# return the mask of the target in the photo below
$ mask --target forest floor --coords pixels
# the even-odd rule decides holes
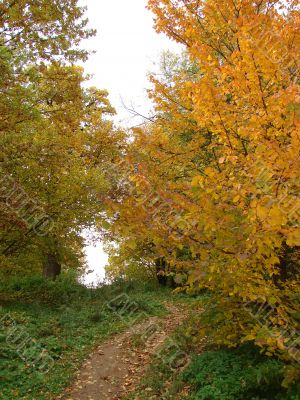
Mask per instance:
[[[211,294],[206,292],[195,294],[174,293],[168,288],[162,287],[153,282],[122,282],[93,289],[80,285],[72,275],[64,275],[54,282],[37,277],[18,277],[0,282],[0,400],[189,400],[193,399],[232,400],[300,400],[300,379],[296,380],[289,388],[282,386],[286,365],[280,360],[265,356],[249,342],[234,349],[223,348],[213,343],[212,338],[206,336],[205,325],[210,315]]]
[[[167,310],[165,305],[170,303],[181,306],[185,301],[182,296],[172,295],[170,289],[151,284],[119,284],[103,286],[96,289],[85,288],[70,276],[63,276],[55,282],[46,281],[39,277],[13,279],[0,283],[0,400],[53,400],[59,398],[68,399],[85,385],[90,381],[96,381],[104,386],[91,385],[89,396],[98,391],[96,399],[114,398],[112,394],[118,395],[120,385],[129,388],[134,385],[130,381],[136,368],[135,378],[141,374],[141,368],[148,362],[144,358],[148,355],[138,350],[139,344],[144,347],[149,346],[152,339],[158,343],[164,332],[168,332],[179,323],[180,312]],[[50,361],[45,365],[40,361],[43,354]],[[161,337],[156,331],[154,336],[149,329],[159,330],[157,326],[161,327]],[[73,379],[79,371],[83,372],[78,377],[77,382]],[[89,363],[96,366],[92,370],[88,369]],[[108,398],[101,395],[105,391],[109,393]],[[25,347],[22,338],[27,339]],[[72,391],[65,392],[71,386]],[[91,372],[91,379],[87,376]],[[112,383],[115,379],[116,385]]]
[[[122,333],[117,334],[97,347],[83,364],[76,377],[71,387],[67,389],[63,395],[58,397],[58,399],[71,400],[120,400],[134,392],[151,361],[155,357],[162,357],[162,350],[167,343],[167,347],[173,346],[170,338],[172,334],[182,323],[186,314],[182,305],[174,304],[165,302],[164,304],[169,313],[166,317],[151,317],[144,322],[134,325]],[[177,348],[177,360],[175,360],[176,356],[173,351],[172,361],[181,364],[186,364],[185,355]]]

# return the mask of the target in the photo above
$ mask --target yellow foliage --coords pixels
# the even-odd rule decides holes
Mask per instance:
[[[252,340],[264,347],[267,355],[278,354],[294,363],[295,357],[284,339],[300,327],[294,315],[299,308],[300,275],[298,254],[300,213],[299,186],[300,167],[299,160],[299,78],[299,16],[292,1],[285,2],[286,15],[279,12],[275,3],[264,0],[258,3],[251,1],[234,2],[226,0],[175,1],[167,0],[149,0],[148,5],[155,15],[156,29],[186,46],[187,55],[180,61],[170,62],[166,74],[160,79],[152,77],[153,88],[150,92],[157,114],[154,122],[135,132],[135,138],[128,148],[130,164],[136,165],[135,178],[143,177],[143,184],[129,192],[124,201],[117,206],[118,218],[112,229],[125,240],[134,238],[139,243],[151,243],[144,254],[151,257],[163,257],[175,268],[188,274],[188,288],[203,287],[212,291],[219,312],[214,316],[218,329],[210,328],[216,342],[234,346],[243,340]]]

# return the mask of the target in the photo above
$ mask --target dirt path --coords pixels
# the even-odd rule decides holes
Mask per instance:
[[[63,396],[58,397],[58,399],[69,400],[120,400],[127,394],[134,389],[135,384],[138,383],[154,353],[157,353],[166,339],[183,320],[185,316],[182,310],[170,304],[165,304],[171,314],[164,318],[152,317],[142,324],[136,325],[121,334],[116,335],[112,338],[98,346],[82,366],[72,387],[66,390]]]

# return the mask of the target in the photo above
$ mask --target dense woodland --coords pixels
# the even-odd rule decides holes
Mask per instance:
[[[105,244],[109,257],[107,276],[111,285],[145,284],[156,281],[167,290],[169,298],[177,295],[193,299],[193,314],[200,318],[189,322],[195,341],[206,336],[215,349],[223,349],[225,357],[237,357],[237,365],[244,355],[236,355],[240,348],[249,346],[279,368],[283,394],[260,397],[233,394],[231,398],[210,392],[192,399],[299,399],[300,361],[300,186],[299,23],[299,0],[148,0],[148,12],[152,12],[156,30],[182,45],[185,49],[180,55],[167,52],[161,56],[159,73],[149,76],[152,86],[148,94],[154,105],[154,112],[137,128],[127,129],[113,125],[112,118],[115,112],[102,88],[88,87],[89,78],[78,64],[87,59],[88,53],[81,49],[81,41],[94,35],[77,0],[3,0],[0,5],[0,163],[0,254],[1,302],[19,301],[13,281],[37,279],[46,291],[57,285],[68,294],[67,282],[85,270],[83,231],[92,229]],[[38,301],[40,290],[36,283],[30,291],[31,302]],[[257,387],[268,384],[262,378]],[[207,302],[203,312],[203,294]],[[206,367],[211,362],[207,354]]]

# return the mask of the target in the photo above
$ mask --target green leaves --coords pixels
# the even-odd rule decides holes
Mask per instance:
[[[69,268],[77,268],[83,260],[81,230],[96,225],[96,219],[104,210],[104,204],[97,198],[98,193],[106,194],[111,188],[102,171],[112,167],[112,160],[117,158],[122,146],[123,132],[115,130],[111,122],[105,118],[115,113],[108,100],[106,91],[95,88],[86,88],[83,68],[76,66],[75,62],[86,58],[87,52],[79,48],[80,41],[91,36],[94,32],[86,28],[88,22],[84,18],[84,9],[78,6],[78,0],[48,1],[28,1],[20,0],[16,2],[4,1],[0,7],[2,18],[0,24],[0,93],[0,112],[1,182],[10,180],[11,185],[0,199],[0,251],[16,256],[14,262],[27,271],[29,266],[34,270],[42,268],[43,259],[48,250],[55,253],[62,263]],[[51,221],[51,230],[38,235],[30,225],[26,230],[26,220],[21,215],[20,208],[30,216],[36,208]],[[9,207],[6,199],[9,194],[14,195],[16,208]]]

